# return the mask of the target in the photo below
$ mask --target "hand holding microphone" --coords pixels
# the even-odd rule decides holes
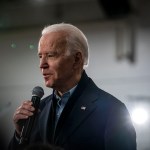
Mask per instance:
[[[40,87],[39,86],[35,87],[32,91],[32,97],[31,101],[24,101],[22,105],[19,107],[18,108],[15,113],[13,118],[17,134],[20,135],[20,142],[18,143],[23,144],[27,143],[30,136],[31,131],[33,126],[36,115],[37,112],[39,107],[41,97],[42,98],[44,94],[44,93],[43,89]]]

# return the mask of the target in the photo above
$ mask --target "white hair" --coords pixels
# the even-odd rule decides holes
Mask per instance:
[[[66,45],[67,50],[67,54],[72,54],[78,51],[80,51],[84,60],[84,66],[88,66],[89,60],[89,48],[88,41],[86,37],[81,30],[80,30],[76,27],[70,24],[64,23],[58,23],[60,24],[55,24],[45,27],[42,31],[42,35],[43,35],[53,32],[58,32],[62,31],[66,33],[67,33],[66,39],[67,45]]]

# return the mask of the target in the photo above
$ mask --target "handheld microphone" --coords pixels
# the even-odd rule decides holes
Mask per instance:
[[[24,126],[22,128],[20,139],[19,144],[22,145],[27,144],[29,140],[31,132],[36,116],[36,114],[38,110],[40,102],[40,100],[43,96],[44,95],[44,91],[41,87],[37,86],[33,88],[32,93],[32,98],[31,100],[33,104],[33,106],[35,109],[34,113],[33,111],[34,114],[26,120],[25,121]]]

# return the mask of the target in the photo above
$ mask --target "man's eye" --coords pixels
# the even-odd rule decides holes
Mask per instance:
[[[46,56],[50,57],[54,57],[54,54],[49,54]]]
[[[42,55],[38,55],[40,59],[41,57],[42,59]]]
[[[57,53],[55,52],[51,52],[53,53],[48,53],[47,56],[49,58],[58,56],[57,55]]]

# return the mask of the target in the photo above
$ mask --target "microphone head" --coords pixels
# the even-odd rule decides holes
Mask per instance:
[[[32,96],[36,96],[40,98],[42,98],[44,94],[44,91],[42,87],[38,86],[37,86],[33,88],[32,92]]]

